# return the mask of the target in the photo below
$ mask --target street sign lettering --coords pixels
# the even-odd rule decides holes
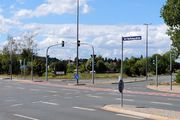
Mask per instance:
[[[125,41],[137,40],[141,40],[143,38],[140,36],[131,36],[127,37],[122,37],[122,40]]]

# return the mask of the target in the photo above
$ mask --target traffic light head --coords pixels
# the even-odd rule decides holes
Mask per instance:
[[[80,41],[79,39],[77,45],[78,43],[78,48],[80,45]]]
[[[62,47],[64,47],[64,41],[62,41]]]

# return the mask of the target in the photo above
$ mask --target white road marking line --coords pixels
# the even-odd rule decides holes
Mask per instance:
[[[22,104],[15,104],[11,105],[11,107],[14,107],[24,105]]]
[[[154,104],[155,104],[168,105],[173,105],[170,103],[158,102],[150,102]]]
[[[129,115],[123,114],[117,114],[115,115],[122,116],[131,118],[140,119],[144,119],[144,118],[136,116]]]
[[[12,86],[3,86],[7,88],[12,88]]]
[[[96,98],[102,98],[102,96],[97,96],[89,94],[86,96]]]
[[[122,99],[125,101],[133,102],[135,100],[133,99]],[[121,100],[121,98],[116,98],[116,100]]]
[[[23,118],[31,120],[40,120],[35,118],[34,118],[22,115],[18,114],[13,114],[14,116]]]
[[[21,87],[17,87],[17,89],[26,89],[22,87]]]
[[[72,108],[81,110],[92,111],[97,111],[94,109],[87,108],[79,107],[74,107]]]
[[[51,102],[40,101],[36,101],[31,103],[41,103],[45,104],[58,106],[60,104]]]
[[[48,91],[46,92],[53,93],[57,93],[57,91]]]
[[[30,89],[30,91],[41,91],[38,89]]]
[[[66,93],[66,95],[72,95],[74,93]]]
[[[128,94],[124,94],[124,96],[135,97],[135,95]]]
[[[168,98],[168,100],[177,101],[179,101],[179,99],[172,98]]]
[[[16,99],[8,99],[10,100],[5,100],[5,102],[9,102],[16,101]]]

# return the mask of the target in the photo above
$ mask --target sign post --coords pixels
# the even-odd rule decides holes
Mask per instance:
[[[121,107],[123,107],[123,91],[124,87],[123,76],[123,46],[124,48],[123,42],[126,41],[139,40],[143,39],[142,38],[141,36],[129,36],[127,37],[122,37],[122,45],[121,43],[122,47],[122,49],[121,53],[122,51],[121,56],[121,77],[118,78],[120,78],[119,81],[118,87],[119,91],[121,94]]]

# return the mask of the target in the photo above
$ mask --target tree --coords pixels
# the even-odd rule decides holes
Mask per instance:
[[[102,73],[106,72],[107,67],[106,66],[103,60],[98,60],[97,62],[96,69],[97,73]]]
[[[169,27],[168,32],[167,32],[170,37],[172,41],[172,45],[175,49],[179,56],[180,54],[180,13],[179,15],[180,11],[180,0],[167,0],[166,4],[162,7],[161,12],[161,16],[164,20],[165,22]]]

